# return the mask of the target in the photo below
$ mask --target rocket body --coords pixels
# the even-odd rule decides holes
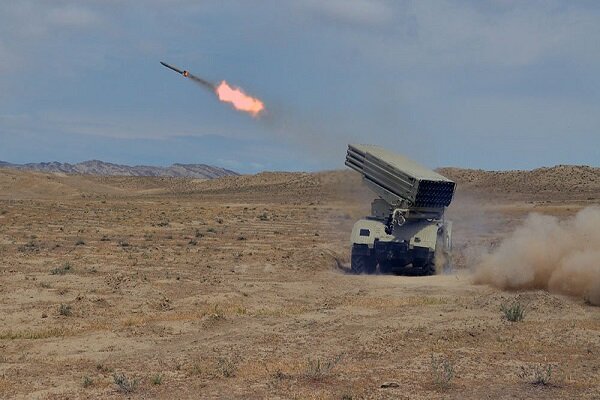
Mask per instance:
[[[189,78],[198,83],[214,91],[216,90],[216,85],[210,82],[191,74],[186,70],[181,70],[176,67],[175,67],[164,62],[160,61],[160,64],[178,73],[187,78]]]
[[[184,71],[179,70],[179,69],[164,62],[160,61],[160,65],[161,64],[166,67],[180,74],[184,75]]]

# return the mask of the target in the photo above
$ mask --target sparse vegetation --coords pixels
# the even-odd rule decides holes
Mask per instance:
[[[221,309],[219,307],[216,303],[213,307],[212,311],[208,313],[207,317],[211,320],[213,321],[224,320],[225,318],[225,312]]]
[[[71,264],[69,262],[65,262],[62,266],[54,268],[50,271],[51,276],[52,275],[65,275],[65,274],[73,272],[73,268]]]
[[[440,389],[448,389],[454,376],[454,367],[450,360],[444,356],[436,357],[433,353],[431,356],[430,370],[432,381],[435,386]]]
[[[71,316],[72,314],[72,309],[70,305],[64,304],[60,304],[59,309],[59,314],[63,316]]]
[[[220,357],[217,359],[217,363],[216,367],[220,375],[227,378],[235,376],[237,369],[237,362],[234,358],[228,357]]]
[[[162,385],[163,375],[159,373],[152,376],[151,381],[153,385]]]
[[[555,367],[551,364],[539,364],[531,365],[527,367],[522,366],[518,374],[519,378],[524,379],[533,385],[540,386],[549,386],[553,373]]]
[[[84,376],[82,384],[83,387],[86,388],[92,385],[93,383],[93,379],[88,376]]]
[[[201,375],[204,370],[204,362],[200,359],[194,359],[189,368],[189,374],[192,375]],[[176,370],[180,370],[181,368],[181,364],[177,364],[176,366]]]
[[[132,393],[136,390],[138,383],[137,379],[128,378],[124,373],[117,373],[113,375],[114,382],[117,386],[119,391],[126,394]]]
[[[272,378],[278,380],[283,380],[289,378],[290,376],[282,371],[281,369],[277,369],[276,371],[271,374]]]
[[[21,252],[34,252],[39,250],[39,245],[32,240],[21,246],[19,246],[18,250]]]
[[[306,364],[305,371],[304,375],[308,378],[312,380],[318,380],[322,379],[331,373],[336,366],[341,362],[343,356],[338,356],[330,360],[318,358],[314,359],[308,359]]]
[[[85,245],[85,241],[81,239],[78,239],[75,243],[76,246],[80,246]]]
[[[235,309],[235,314],[238,315],[246,315],[248,312],[247,308],[243,306],[237,306]],[[247,296],[247,295],[248,294],[244,295]]]
[[[71,335],[75,332],[67,328],[61,327],[53,327],[51,328],[45,328],[37,330],[33,330],[29,329],[19,331],[7,330],[9,331],[0,332],[0,340],[6,340],[29,339],[33,340],[38,339],[44,339],[54,337],[63,337]]]
[[[99,372],[106,373],[112,372],[112,368],[109,367],[102,363],[98,363],[97,365],[96,363],[96,368]]]
[[[505,303],[501,305],[501,310],[503,313],[505,319],[511,322],[519,322],[523,320],[525,316],[525,306],[518,301],[515,301],[509,304]]]
[[[549,364],[545,366],[541,365],[534,369],[534,378],[531,384],[538,385],[545,385],[543,386],[549,385],[552,377],[552,373],[553,369],[552,365]]]

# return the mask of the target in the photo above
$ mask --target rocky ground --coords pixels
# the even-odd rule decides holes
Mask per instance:
[[[269,173],[204,180],[169,178],[66,176],[0,169],[0,398],[299,398],[353,399],[508,398],[600,398],[600,310],[579,299],[536,291],[514,293],[472,284],[469,269],[480,251],[494,245],[533,211],[565,217],[600,200],[600,179],[597,168],[560,166],[552,169],[498,173],[449,169],[441,171],[459,182],[460,189],[448,214],[454,221],[455,273],[431,277],[357,276],[346,273],[350,229],[355,220],[368,212],[371,196],[354,172],[298,173]],[[500,308],[517,300],[527,308],[523,322],[507,322]]]

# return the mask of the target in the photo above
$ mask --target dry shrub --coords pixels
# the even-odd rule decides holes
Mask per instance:
[[[433,384],[440,389],[446,389],[450,387],[451,380],[454,378],[454,366],[448,358],[441,356],[437,357],[432,354],[431,357],[430,371]]]
[[[322,359],[318,358],[314,359],[308,359],[307,362],[304,375],[308,378],[312,380],[320,380],[324,378],[330,374],[333,370],[342,360],[342,356],[337,356],[332,359]]]
[[[513,303],[509,304],[508,303],[502,304],[500,308],[504,315],[505,319],[511,322],[519,322],[523,320],[525,315],[525,306],[518,301],[514,301]]]
[[[136,390],[138,383],[137,379],[128,378],[125,374],[121,373],[112,375],[114,382],[117,386],[119,391],[126,394],[134,392]]]

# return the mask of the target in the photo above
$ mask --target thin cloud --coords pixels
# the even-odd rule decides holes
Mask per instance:
[[[351,1],[320,2],[311,0],[305,0],[301,4],[314,13],[331,18],[330,25],[354,22],[355,26],[345,29],[337,44],[350,49],[359,49],[368,56],[364,60],[387,66],[431,67],[492,66],[514,68],[532,65],[546,60],[561,59],[580,64],[600,64],[600,42],[593,39],[600,36],[600,3],[528,2],[497,2],[497,7],[476,5],[461,1],[399,1],[394,3]],[[317,24],[315,29],[324,29]]]
[[[24,0],[17,2],[6,2],[0,6],[0,16],[1,30],[5,36],[22,43],[33,40],[55,40],[52,34],[63,29],[86,29],[99,27],[104,19],[101,11],[77,3],[29,1]]]
[[[97,25],[100,23],[101,19],[99,15],[89,9],[80,6],[68,5],[67,6],[56,8],[49,11],[47,15],[47,20],[50,24],[61,27],[68,27],[85,28]]]
[[[331,0],[327,1],[311,0],[305,0],[299,4],[311,11],[330,18],[336,21],[346,22],[354,24],[374,25],[386,23],[390,21],[392,16],[392,9],[386,3],[373,0]]]

